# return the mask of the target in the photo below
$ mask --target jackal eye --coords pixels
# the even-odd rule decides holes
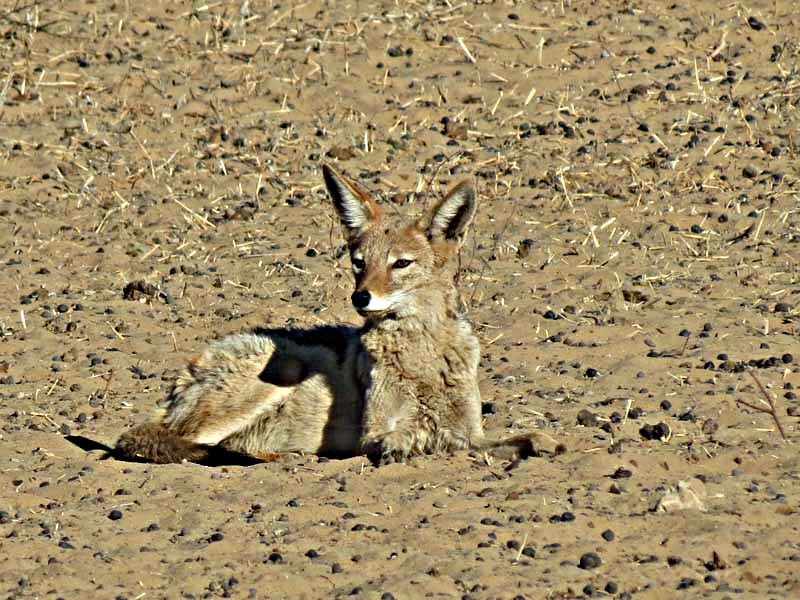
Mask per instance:
[[[353,270],[358,272],[362,271],[365,267],[366,266],[365,261],[361,258],[355,258],[354,256],[351,260]]]
[[[409,266],[413,263],[413,260],[401,258],[396,260],[392,265],[392,268],[397,269],[401,269],[405,268]]]

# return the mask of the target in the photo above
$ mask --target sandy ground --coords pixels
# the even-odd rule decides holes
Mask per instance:
[[[797,389],[800,385],[800,194],[798,161],[800,17],[792,0],[730,2],[388,2],[226,2],[10,0],[0,6],[0,307],[0,587],[3,598],[579,598],[800,598],[800,475]],[[382,194],[387,205],[414,214],[458,178],[475,177],[483,198],[479,216],[462,256],[461,292],[482,341],[486,429],[495,434],[536,429],[567,445],[568,453],[510,465],[467,455],[428,457],[377,469],[362,458],[331,460],[296,456],[248,467],[156,466],[118,461],[68,440],[112,443],[125,428],[145,420],[164,397],[176,368],[218,336],[257,327],[358,321],[348,302],[353,280],[321,181],[320,162],[327,160]],[[689,506],[654,512],[658,500],[682,481]],[[773,416],[738,403],[766,408],[752,372],[766,389],[788,441],[783,441]]]

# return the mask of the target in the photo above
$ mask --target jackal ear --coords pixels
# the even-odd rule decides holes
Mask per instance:
[[[477,195],[474,187],[469,181],[463,181],[452,188],[444,198],[435,206],[427,220],[427,235],[433,241],[448,241],[460,244],[463,240],[464,234],[474,217],[477,206]]]
[[[369,192],[357,183],[344,177],[327,165],[323,165],[322,169],[326,187],[342,223],[348,241],[352,241],[357,238],[372,224],[381,218],[381,209]]]

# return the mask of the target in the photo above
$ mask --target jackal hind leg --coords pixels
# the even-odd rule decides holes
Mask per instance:
[[[247,453],[247,449],[234,447],[222,442],[249,428],[257,421],[267,418],[294,392],[299,375],[303,368],[301,362],[293,356],[276,352],[271,340],[249,336],[232,336],[212,346],[180,376],[174,390],[171,404],[161,424],[192,443],[208,446],[224,445],[229,450]],[[263,448],[253,445],[255,449],[271,452],[273,448]]]

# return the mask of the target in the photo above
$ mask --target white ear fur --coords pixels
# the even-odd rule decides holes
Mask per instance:
[[[465,231],[474,217],[477,206],[477,196],[473,186],[470,182],[464,181],[454,187],[439,203],[433,210],[431,214],[428,229],[428,234],[431,239],[440,239],[451,241],[461,242]]]
[[[332,200],[345,230],[346,237],[353,240],[366,230],[369,226],[380,218],[380,208],[372,197],[360,186],[344,177],[327,165],[323,165],[323,175],[328,192]]]

